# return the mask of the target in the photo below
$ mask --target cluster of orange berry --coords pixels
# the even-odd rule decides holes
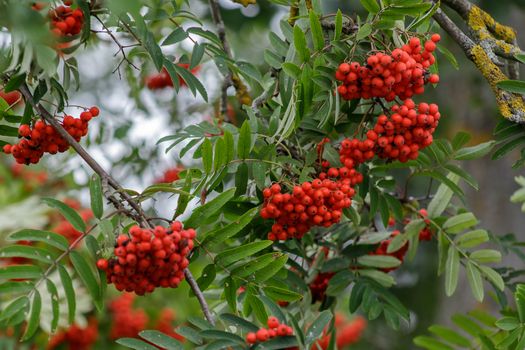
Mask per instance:
[[[63,345],[67,344],[69,350],[91,350],[93,346],[96,342],[99,334],[98,329],[98,320],[92,316],[85,327],[81,327],[80,325],[76,324],[71,325],[67,330],[57,332],[49,341],[46,348],[48,350],[52,350],[62,348]]]
[[[280,323],[276,316],[270,316],[267,321],[268,328],[261,328],[256,332],[251,332],[247,333],[246,338],[246,342],[249,344],[255,344],[255,343],[268,341],[270,339],[280,336],[288,336],[293,335],[293,331],[292,327],[288,326],[283,323]]]
[[[403,100],[424,92],[424,84],[428,82],[435,84],[440,80],[437,74],[428,74],[428,68],[436,61],[432,53],[436,48],[436,44],[440,39],[439,34],[435,34],[422,46],[419,38],[414,37],[410,39],[409,43],[393,50],[391,54],[379,52],[369,56],[365,65],[361,66],[360,62],[343,63],[339,66],[335,78],[341,82],[338,91],[342,98],[348,100],[363,98],[368,99],[377,97],[392,101],[398,96]]]
[[[55,154],[59,152],[65,152],[70,146],[66,139],[61,136],[53,127],[41,119],[32,125],[26,124],[22,124],[19,128],[19,135],[22,139],[15,145],[8,144],[3,147],[3,151],[7,154],[12,154],[18,164],[37,164],[45,153]],[[99,115],[99,109],[96,107],[91,107],[90,109],[81,113],[78,119],[70,115],[66,115],[60,123],[68,133],[78,142],[83,136],[87,135],[88,129],[88,124],[91,119]]]
[[[154,74],[147,77],[145,82],[147,87],[151,90],[156,90],[174,86],[172,79],[167,70],[163,68],[160,73]],[[179,75],[179,86],[185,86],[186,84],[184,80]],[[184,63],[180,63],[177,65],[183,68],[188,69],[190,65]],[[196,73],[201,69],[197,66],[191,70],[192,75]]]
[[[137,226],[131,227],[129,231],[131,238],[123,234],[118,236],[114,252],[115,256],[109,259],[99,259],[96,267],[107,272],[107,282],[114,284],[118,291],[135,292],[138,296],[153,292],[156,287],[166,287],[176,288],[184,278],[184,270],[189,264],[187,257],[194,246],[193,238],[197,235],[193,229],[184,230],[182,224],[176,220],[167,229],[159,225],[153,229],[141,228]]]
[[[79,34],[81,32],[84,20],[83,12],[79,9],[74,10],[70,7],[66,5],[67,6],[59,6],[49,11],[48,15],[51,21],[50,25],[52,33],[59,37],[71,35],[71,36]],[[72,2],[66,2],[70,4]]]

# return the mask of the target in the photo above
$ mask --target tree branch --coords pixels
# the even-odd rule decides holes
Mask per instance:
[[[25,82],[19,89],[24,97],[25,101],[31,105],[39,116],[52,126],[69,144],[73,148],[92,170],[96,172],[101,178],[102,182],[107,184],[117,191],[123,200],[136,212],[134,213],[128,210],[124,210],[123,213],[135,221],[140,223],[145,227],[151,227],[148,218],[142,209],[112,176],[105,171],[91,156],[63,127],[55,118],[52,114],[47,111],[41,104],[35,102],[33,96]],[[210,313],[209,308],[198,285],[195,281],[190,271],[186,268],[184,273],[191,288],[199,300],[202,309],[205,316],[211,324],[214,324],[214,318]],[[111,194],[105,193],[106,198],[119,210],[123,207],[122,202],[120,201]]]

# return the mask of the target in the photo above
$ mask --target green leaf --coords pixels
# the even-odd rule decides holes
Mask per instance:
[[[51,325],[51,333],[53,333],[57,330],[58,322],[60,317],[59,302],[59,297],[57,288],[54,283],[50,280],[46,281],[47,290],[49,293],[51,301],[52,318]]]
[[[458,197],[463,198],[464,194],[463,190],[454,182],[450,180],[450,178],[437,171],[430,171],[427,170],[423,171],[414,173],[415,176],[429,176],[437,180],[445,185],[451,189]]]
[[[254,313],[256,317],[261,323],[266,324],[268,316],[265,308],[259,297],[254,296],[249,290],[246,295],[245,301],[250,307]]]
[[[204,291],[208,288],[210,284],[214,281],[216,276],[216,272],[215,265],[213,264],[208,264],[203,270],[201,276],[198,278],[197,283],[201,290]]]
[[[457,345],[461,347],[470,347],[471,345],[469,340],[455,331],[447,327],[442,326],[438,325],[433,325],[428,328],[430,332],[435,334],[452,344]]]
[[[20,341],[24,341],[32,337],[38,329],[40,320],[40,315],[42,306],[42,302],[40,294],[36,288],[33,292],[33,297],[30,308],[29,317],[27,320],[27,325],[24,333]]]
[[[301,69],[295,64],[291,62],[285,62],[282,64],[282,68],[286,74],[295,79],[298,80],[301,78],[301,73],[302,75]]]
[[[324,42],[323,31],[321,25],[321,23],[316,13],[312,10],[309,11],[310,28],[314,49],[318,51],[324,48]]]
[[[335,22],[334,37],[334,41],[336,41],[340,39],[342,32],[342,28],[343,18],[342,13],[340,9],[339,8],[336,14],[334,22]]]
[[[23,74],[17,75],[12,76],[2,90],[7,93],[17,90],[25,81],[26,79],[26,75],[24,72]]]
[[[100,219],[103,214],[103,194],[101,180],[99,174],[93,174],[90,179],[89,186],[90,190],[91,208],[96,218]]]
[[[403,247],[408,241],[407,235],[403,234],[399,234],[392,239],[388,245],[387,249],[387,253],[389,254],[397,251]]]
[[[461,314],[455,314],[452,316],[452,320],[455,324],[466,332],[476,338],[478,334],[482,334],[483,333],[483,329],[475,322],[472,319],[465,315]]]
[[[396,284],[394,277],[384,272],[379,270],[369,269],[363,269],[359,271],[359,275],[368,277],[378,283],[382,286],[388,288]]]
[[[210,174],[211,171],[213,166],[213,147],[210,140],[207,138],[204,140],[201,148],[203,165],[204,171],[206,174]]]
[[[218,254],[215,258],[215,262],[221,266],[227,266],[240,260],[247,257],[251,256],[260,251],[270,246],[273,242],[269,240],[265,240],[263,241],[258,241],[245,244],[238,247],[228,249]]]
[[[252,137],[250,125],[248,120],[245,120],[241,128],[239,133],[238,146],[238,154],[239,158],[244,159],[249,158],[250,153],[252,144]]]
[[[159,331],[155,330],[144,330],[139,333],[140,337],[150,342],[163,349],[170,350],[182,350],[183,346],[178,340]]]
[[[29,300],[27,296],[20,296],[14,300],[2,309],[0,313],[0,321],[7,320],[11,319],[10,318],[18,313],[27,307],[29,303]]]
[[[447,296],[451,296],[456,289],[458,281],[460,261],[460,257],[458,252],[454,246],[450,246],[448,250],[445,272],[445,291]]]
[[[6,282],[0,283],[0,295],[3,294],[26,294],[30,292],[34,287],[34,283],[26,280],[25,281],[15,282]]]
[[[272,277],[280,271],[285,265],[288,260],[288,255],[283,255],[276,259],[270,264],[262,268],[255,272],[254,276],[254,280],[260,283],[265,281]]]
[[[308,62],[310,58],[310,54],[309,50],[307,46],[305,35],[303,29],[298,26],[296,23],[293,29],[294,41],[294,45],[299,55],[301,62]]]
[[[74,322],[76,311],[76,302],[75,293],[72,281],[70,276],[66,269],[62,265],[58,264],[57,267],[60,277],[65,294],[68,306],[68,321],[70,325]]]
[[[444,212],[453,196],[453,192],[450,187],[445,184],[440,184],[436,193],[434,197],[429,204],[427,209],[429,218],[435,218],[439,216]],[[450,181],[457,185],[459,181],[460,177],[451,173],[446,176]]]
[[[375,14],[379,12],[380,11],[380,7],[376,0],[360,0],[361,3],[364,8],[370,13]]]
[[[296,337],[292,336],[279,336],[259,344],[257,347],[257,350],[279,350],[292,348],[297,347],[298,343]]]
[[[228,239],[234,236],[247,226],[259,212],[259,207],[255,207],[247,211],[243,215],[236,219],[231,223],[221,228],[212,231],[204,237],[202,241],[202,245],[207,246],[212,246],[223,243]]]
[[[356,35],[356,40],[358,41],[363,39],[369,36],[372,32],[372,27],[370,23],[364,23],[359,29]]]
[[[501,318],[497,321],[495,325],[500,329],[507,331],[510,331],[515,329],[520,326],[520,322],[519,321],[516,317],[507,316]]]
[[[413,341],[415,345],[422,347],[429,350],[454,350],[453,348],[433,338],[426,336],[416,336]]]
[[[219,330],[211,329],[207,329],[209,330],[204,330],[199,333],[203,338],[208,339],[224,340],[228,340],[234,343],[244,344],[244,339],[239,336],[235,334]]]
[[[286,301],[290,302],[298,300],[303,298],[303,295],[300,294],[285,288],[283,288],[272,286],[267,286],[263,288],[263,289],[266,295],[273,299],[277,301]]]
[[[199,93],[206,102],[208,101],[208,97],[207,92],[205,88],[199,80],[187,69],[178,65],[171,64],[171,68],[176,72],[176,75],[179,75],[186,83],[194,95],[196,95],[197,90]],[[170,69],[168,68],[167,59],[165,59],[164,64],[169,73]]]
[[[189,69],[193,69],[200,63],[205,52],[205,45],[200,44],[196,43],[198,44],[195,44],[192,53],[192,55],[190,64]]]
[[[101,298],[100,287],[93,271],[88,263],[85,258],[76,251],[72,251],[70,254],[70,258],[75,270],[90,294],[93,299],[95,304],[99,310],[102,309],[102,302]]]
[[[452,141],[452,144],[453,150],[457,151],[458,150],[470,141],[471,137],[471,135],[470,134],[466,132],[460,131],[454,137]]]
[[[456,58],[453,53],[449,50],[443,45],[438,44],[437,46],[437,50],[443,54],[456,70],[460,69],[459,68],[459,64]]]
[[[49,206],[58,210],[64,217],[68,222],[70,222],[75,229],[81,232],[85,232],[86,226],[84,222],[78,213],[73,209],[64,203],[60,201],[53,198],[43,198],[42,200]]]
[[[42,269],[38,266],[32,265],[13,265],[9,266],[0,268],[0,279],[30,279],[37,278],[41,277],[42,273]]]
[[[475,178],[466,171],[463,169],[459,167],[452,164],[448,164],[444,166],[446,167],[445,168],[451,172],[459,176],[467,183],[472,187],[477,190],[479,189],[478,184]]]
[[[321,312],[314,322],[310,325],[306,332],[306,336],[305,340],[306,346],[310,345],[322,335],[325,328],[329,324],[333,317],[331,311],[326,310]]]
[[[477,159],[482,157],[489,153],[494,146],[496,141],[492,140],[487,142],[482,143],[475,146],[463,148],[458,151],[453,159],[460,160],[466,160]]]
[[[470,258],[479,263],[491,263],[500,262],[501,260],[501,254],[499,251],[491,249],[480,249],[470,254]]]
[[[182,27],[178,27],[169,34],[164,40],[161,44],[161,46],[171,45],[179,42],[187,38],[188,36],[187,34]]]
[[[147,343],[141,340],[133,338],[121,338],[115,341],[117,343],[132,349],[139,350],[158,350],[158,348]]]
[[[188,228],[194,228],[198,227],[201,223],[211,216],[218,212],[226,203],[232,199],[235,193],[235,188],[231,188],[226,191],[220,194],[212,200],[201,206],[193,210],[192,214],[185,222],[184,226]]]
[[[457,215],[450,218],[443,224],[443,228],[446,232],[454,234],[461,232],[467,228],[474,226],[479,222],[472,213],[468,212],[461,214]]]
[[[472,291],[474,297],[478,302],[482,302],[484,297],[483,283],[480,271],[479,271],[475,265],[468,261],[466,266],[467,278]]]
[[[259,328],[258,326],[244,319],[233,314],[228,313],[220,314],[220,318],[225,321],[229,323],[248,332],[256,332],[260,329]]]
[[[225,279],[224,284],[224,297],[227,301],[228,305],[233,312],[237,312],[237,287],[232,277],[230,276]]]
[[[53,232],[47,231],[43,231],[31,229],[24,229],[11,234],[8,238],[9,241],[22,241],[43,242],[61,250],[67,250],[69,246],[67,239],[63,236]]]
[[[498,289],[503,292],[505,288],[505,284],[500,274],[490,267],[481,265],[480,268],[482,273],[487,279],[489,281]]]
[[[525,81],[511,80],[503,80],[496,83],[497,87],[506,91],[507,91],[520,94],[525,94]]]
[[[236,196],[240,196],[245,194],[247,189],[249,173],[249,169],[248,165],[244,162],[238,166],[237,171],[235,174],[235,178]]]
[[[202,344],[202,338],[196,330],[190,327],[184,326],[179,326],[177,329],[177,333],[193,343],[200,345]]]
[[[29,259],[33,259],[38,261],[50,264],[57,255],[46,249],[34,246],[18,245],[5,246],[7,247],[0,248],[0,258],[5,258],[20,257]]]
[[[384,255],[365,255],[357,258],[357,263],[361,265],[366,266],[380,268],[391,268],[399,266],[402,262],[400,260],[392,256]]]
[[[272,263],[277,257],[281,257],[282,253],[273,252],[259,256],[252,260],[235,268],[235,269],[231,271],[231,275],[236,277],[243,278],[248,276],[261,269],[266,267]]]
[[[481,244],[489,241],[489,237],[486,230],[480,229],[468,232],[460,236],[455,239],[456,244],[461,248],[471,248],[477,246]]]

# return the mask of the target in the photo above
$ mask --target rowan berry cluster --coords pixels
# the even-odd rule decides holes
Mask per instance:
[[[156,287],[168,288],[166,287],[176,288],[184,278],[183,270],[190,264],[187,257],[194,246],[193,238],[197,235],[193,229],[184,230],[182,224],[178,221],[172,223],[169,228],[158,226],[153,229],[142,228],[134,225],[129,231],[131,238],[123,234],[119,235],[117,239],[113,257],[109,259],[101,259],[96,263],[99,269],[106,271],[108,283],[113,283],[119,291],[135,292],[138,296],[153,292]]]
[[[247,333],[246,338],[246,342],[249,344],[255,344],[255,343],[268,341],[270,339],[280,336],[288,336],[293,335],[293,331],[292,327],[288,326],[283,323],[280,323],[276,316],[270,316],[267,321],[268,328],[261,328],[256,332],[251,332]]]
[[[135,295],[128,293],[123,293],[117,298],[110,302],[108,308],[113,317],[112,324],[109,335],[111,339],[118,339],[124,337],[137,337],[138,333],[146,328],[148,321],[148,317],[145,311],[141,309],[134,309],[133,306]]]
[[[351,320],[347,320],[342,314],[336,313],[335,318],[336,348],[341,349],[358,342],[363,332],[366,328],[367,324],[366,320],[359,315]],[[314,344],[311,349],[321,349],[325,350],[329,348],[331,338],[331,334],[328,334],[326,328],[323,333],[323,337]]]
[[[96,342],[98,335],[98,322],[96,318],[90,318],[86,327],[82,327],[77,324],[71,325],[67,330],[58,332],[50,339],[46,348],[48,350],[54,350],[67,344],[69,350],[90,350]]]
[[[58,37],[66,36],[71,35],[71,36],[79,34],[81,32],[84,20],[83,12],[79,9],[74,10],[68,6],[59,6],[49,11],[48,15],[51,21],[50,23],[51,31]],[[70,2],[67,3],[71,4]]]
[[[424,220],[426,225],[419,233],[419,240],[422,241],[430,241],[432,238],[432,232],[430,228],[430,221],[428,218],[428,213],[426,209],[421,209],[419,210],[419,214]]]
[[[146,85],[150,90],[154,90],[161,89],[168,87],[174,87],[173,81],[166,68],[163,68],[160,73],[155,74],[151,75],[146,78]],[[190,64],[180,63],[177,65],[185,69],[189,69]],[[184,80],[179,75],[179,86],[185,86],[186,84]],[[196,67],[191,70],[191,73],[196,74],[200,69],[200,67]]]
[[[366,134],[366,140],[362,141],[355,139],[350,140],[346,139],[341,143],[340,154],[340,159],[343,164],[347,165],[358,164],[370,159],[377,154],[381,159],[398,160],[404,163],[410,159],[416,159],[419,154],[419,150],[426,148],[433,142],[433,134],[441,117],[438,106],[434,104],[420,103],[417,107],[413,100],[407,98],[402,105],[393,105],[391,109],[393,113],[391,116],[384,115],[380,115],[373,129],[369,130]]]
[[[325,299],[326,293],[327,288],[331,278],[336,274],[332,272],[321,273],[321,271],[309,285],[309,288],[311,292],[312,296],[312,302],[320,301],[321,303]]]
[[[379,52],[368,57],[364,66],[358,62],[342,63],[336,72],[336,79],[343,83],[337,89],[343,99],[348,100],[363,98],[367,99],[374,98],[384,98],[388,101],[393,101],[397,95],[403,100],[423,93],[425,83],[436,83],[440,80],[437,74],[429,75],[428,68],[436,61],[432,53],[436,48],[436,44],[440,39],[439,34],[435,34],[422,45],[420,39],[415,37],[411,38],[408,43],[399,48],[394,49],[391,54]]]
[[[340,221],[343,209],[351,206],[351,198],[356,193],[352,186],[363,179],[354,169],[342,169],[330,168],[327,173],[327,177],[336,178],[336,180],[327,179],[321,180],[320,178],[294,186],[292,193],[281,193],[282,189],[279,184],[274,184],[270,187],[263,190],[264,204],[260,215],[265,219],[276,219],[268,236],[269,240],[285,240],[293,238],[300,238],[314,226],[328,227]]]
[[[55,154],[59,152],[65,152],[70,146],[68,142],[50,125],[43,120],[39,120],[32,125],[27,124],[23,124],[18,128],[19,135],[22,139],[16,144],[12,145],[8,144],[3,147],[3,151],[7,154],[12,154],[18,164],[37,164],[45,153]],[[83,111],[77,119],[70,115],[66,115],[60,123],[68,133],[78,142],[88,131],[88,124],[91,119],[99,115],[99,109],[96,107],[92,107],[87,111]]]

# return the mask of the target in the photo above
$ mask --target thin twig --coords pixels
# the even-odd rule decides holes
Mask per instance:
[[[205,316],[209,323],[215,326],[215,320],[213,315],[211,312],[202,292],[199,287],[192,274],[187,267],[184,271],[185,278],[192,289],[200,304],[203,312]]]

